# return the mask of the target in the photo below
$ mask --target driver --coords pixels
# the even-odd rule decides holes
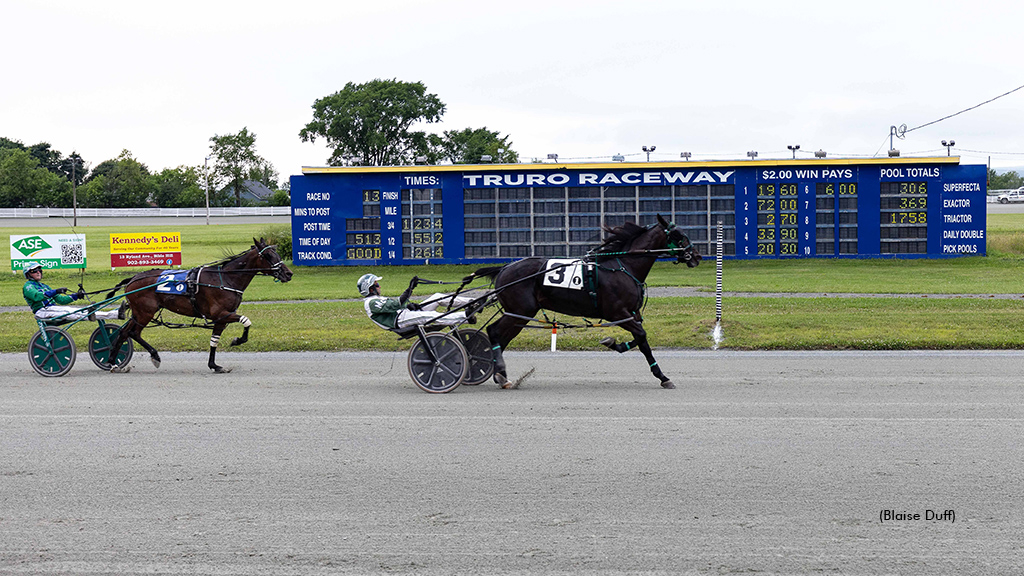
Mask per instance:
[[[382,277],[371,274],[365,274],[357,280],[357,287],[364,300],[364,308],[369,318],[380,327],[391,330],[435,321],[444,325],[458,325],[466,322],[475,323],[475,311],[469,312],[468,317],[466,311],[462,310],[446,314],[434,311],[442,302],[450,308],[470,304],[476,298],[438,293],[433,294],[420,304],[408,301],[419,281],[418,277],[413,277],[406,291],[398,298],[382,297],[378,282]]]
[[[69,295],[67,288],[61,288],[53,289],[41,282],[43,274],[43,266],[37,262],[31,261],[23,264],[23,273],[27,280],[23,286],[23,296],[37,319],[47,319],[57,317],[71,321],[79,320],[87,316],[91,320],[100,319],[104,320],[125,319],[126,302],[122,302],[118,310],[87,312],[78,307],[66,305],[84,297],[84,292],[80,291]]]

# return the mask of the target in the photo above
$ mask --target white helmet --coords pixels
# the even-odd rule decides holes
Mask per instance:
[[[370,295],[370,291],[374,284],[382,278],[371,273],[367,273],[360,277],[357,282],[357,287],[361,295],[365,297]]]

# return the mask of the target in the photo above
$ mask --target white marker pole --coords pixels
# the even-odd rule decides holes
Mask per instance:
[[[553,324],[552,329],[551,340],[551,344],[550,348],[551,352],[556,352],[557,330],[557,326]]]

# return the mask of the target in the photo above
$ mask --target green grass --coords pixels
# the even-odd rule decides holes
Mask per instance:
[[[724,299],[724,347],[736,349],[905,349],[1024,348],[1024,299],[859,298],[787,298],[737,297]],[[1024,215],[1001,214],[988,216],[989,256],[951,259],[799,260],[725,261],[723,289],[737,292],[947,294],[1024,294]],[[359,298],[354,282],[368,267],[293,267],[294,279],[285,285],[260,276],[248,288],[242,310],[254,323],[249,343],[240,350],[405,350],[411,345],[369,324],[360,302],[317,302],[323,300]],[[267,234],[267,227],[258,225],[172,226],[79,228],[86,236],[90,264],[83,277],[86,290],[106,289],[140,269],[109,270],[109,233],[134,231],[181,232],[184,267],[193,267],[249,248],[252,237]],[[709,348],[715,303],[711,297],[651,299],[643,316],[653,346],[666,348]],[[21,296],[22,276],[0,273],[0,306],[23,307],[0,315],[0,352],[23,352],[36,327]],[[399,294],[413,275],[440,281],[457,281],[477,266],[374,267],[387,294]],[[712,294],[716,278],[713,260],[695,269],[659,262],[648,279],[648,285],[695,287]],[[210,331],[195,329],[175,330],[153,326],[144,336],[160,350],[207,350]],[[559,333],[560,350],[599,349],[597,342],[603,335],[626,336],[621,329],[569,330]],[[550,334],[548,330],[526,330],[514,343],[512,349],[548,349]],[[52,286],[76,286],[83,276],[77,271],[49,271],[44,280]],[[94,325],[83,322],[70,330],[82,353]],[[66,233],[66,227],[31,229],[30,233]],[[0,228],[0,236],[29,233],[24,228]],[[240,334],[240,326],[228,328],[223,342]],[[0,264],[11,270],[7,251],[0,254]],[[416,294],[428,294],[434,287],[421,285]]]

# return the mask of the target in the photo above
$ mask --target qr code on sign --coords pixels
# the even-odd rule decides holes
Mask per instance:
[[[82,264],[84,261],[84,245],[80,244],[61,244],[61,261],[62,265],[67,265]]]

